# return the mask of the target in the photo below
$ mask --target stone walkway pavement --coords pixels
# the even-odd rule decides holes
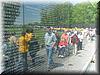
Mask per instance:
[[[55,63],[56,63],[56,66],[50,71],[53,72],[61,72],[59,71],[64,72],[75,72],[73,71],[78,72],[84,72],[91,60],[93,55],[94,55],[96,49],[95,48],[95,41],[92,41],[88,42],[87,40],[87,43],[85,47],[84,46],[84,50],[82,50],[78,51],[77,55],[75,56],[76,55],[71,55],[67,57],[63,58],[58,58],[57,54],[54,54],[53,58]],[[43,50],[42,50],[39,52],[38,52],[37,56],[39,57],[36,57],[36,61],[37,63],[36,64],[38,65],[32,65],[29,61],[29,71],[34,71],[38,72],[36,71],[42,72],[46,72],[47,70],[47,58],[45,49]]]

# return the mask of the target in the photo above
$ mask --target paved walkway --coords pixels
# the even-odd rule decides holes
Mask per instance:
[[[85,72],[86,69],[92,59],[95,52],[96,51],[95,46],[95,41],[91,42],[87,42],[87,45],[86,45],[84,50],[81,50],[77,52],[80,53],[75,56],[74,55],[70,57],[70,58],[63,62],[64,66],[55,68],[54,70],[53,68],[53,72],[56,72],[54,71],[58,72],[62,71],[60,72],[76,72],[80,73]]]
[[[98,61],[97,57],[98,59],[97,52],[98,52],[97,50],[91,62],[87,68],[86,71],[86,73],[93,73],[91,74],[95,73],[98,73],[99,72],[98,69]],[[93,63],[93,61],[94,61],[94,62]]]
[[[74,72],[72,71],[79,72],[84,72],[86,69],[92,58],[92,56],[93,56],[96,49],[95,48],[95,41],[91,42],[87,42],[86,47],[85,45],[84,50],[81,50],[77,52],[79,53],[75,56],[76,55],[71,55],[65,58],[59,58],[58,59],[57,54],[54,54],[53,58],[55,63],[56,63],[56,67],[51,70],[51,72],[61,72],[59,71],[64,72]],[[29,70],[32,71],[46,72],[47,70],[47,58],[45,49],[43,50],[42,50],[39,52],[38,53],[36,59],[37,65],[32,65],[30,62],[29,65]]]

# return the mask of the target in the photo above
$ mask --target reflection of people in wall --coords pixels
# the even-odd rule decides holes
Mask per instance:
[[[11,43],[14,47],[14,56],[13,57],[15,58],[16,64],[17,64],[19,56],[19,54],[17,44],[17,37],[15,35],[17,34],[14,32],[12,32],[9,39]]]
[[[16,46],[15,45],[11,40],[9,36],[11,35],[5,33],[4,38],[4,43],[3,41],[4,44],[3,45],[4,49],[3,47],[4,53],[4,59],[5,69],[6,71],[8,67],[9,69],[10,67],[9,72],[12,71],[13,71],[14,67],[16,64],[15,55],[14,57],[16,49]],[[9,65],[11,66],[8,66]]]

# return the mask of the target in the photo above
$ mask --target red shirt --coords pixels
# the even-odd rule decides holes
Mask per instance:
[[[64,33],[63,33],[61,37],[62,39],[63,37],[66,41],[63,43],[66,47],[68,44],[68,35]]]
[[[59,44],[59,46],[67,46],[66,42],[60,41]]]
[[[79,40],[77,35],[75,33],[71,38],[71,42],[74,46],[74,44],[78,44]],[[74,37],[76,40],[76,42],[74,42]]]

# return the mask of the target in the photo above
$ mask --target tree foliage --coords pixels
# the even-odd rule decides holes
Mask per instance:
[[[74,5],[68,2],[67,3],[61,4],[54,4],[50,6],[45,9],[42,9],[41,12],[41,21],[42,25],[57,26],[62,26],[71,27],[75,26],[82,27],[87,27],[92,25],[96,23],[96,16],[97,12],[95,11],[97,11],[96,4],[94,4],[94,6],[90,3],[81,3]]]

